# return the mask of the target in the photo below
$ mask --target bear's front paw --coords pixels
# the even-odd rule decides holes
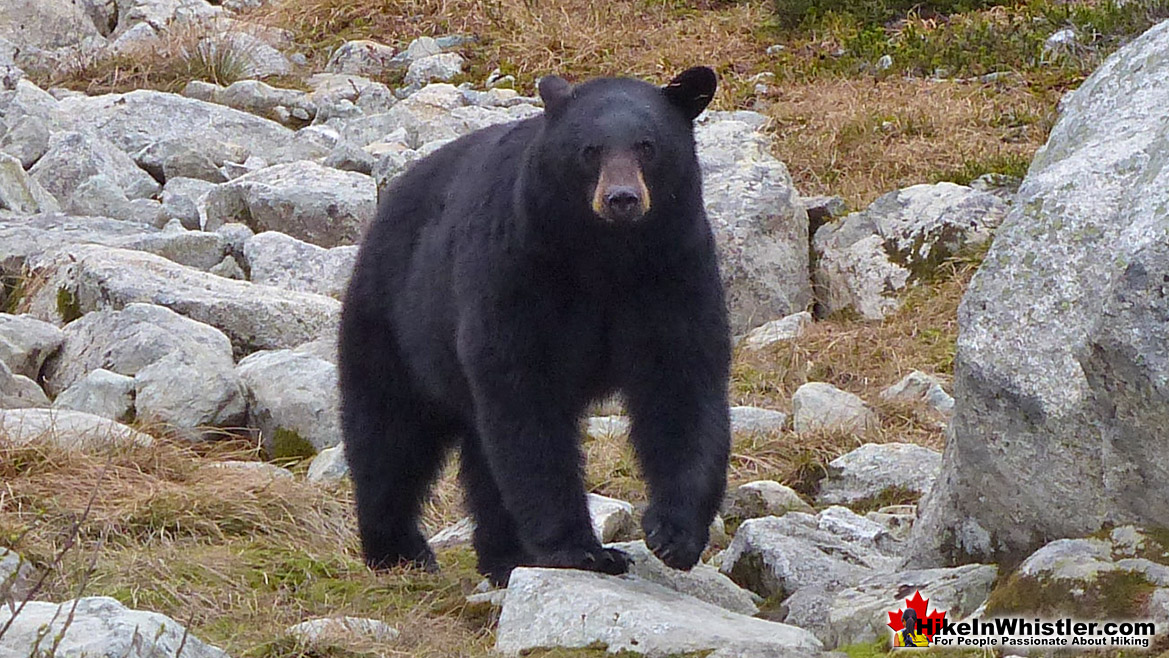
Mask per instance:
[[[626,553],[618,549],[598,547],[592,548],[585,548],[565,549],[546,554],[537,560],[538,566],[547,567],[576,569],[599,572],[611,575],[621,575],[628,571],[630,560]]]
[[[706,545],[709,532],[707,526],[689,523],[667,513],[661,513],[652,508],[644,516],[642,525],[646,536],[646,543],[655,556],[669,567],[680,570],[689,570],[697,563]]]

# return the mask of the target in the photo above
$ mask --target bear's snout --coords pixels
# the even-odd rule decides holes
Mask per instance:
[[[610,222],[630,222],[638,220],[650,210],[650,195],[636,157],[629,153],[617,153],[605,159],[602,164],[592,199],[592,208],[596,215]]]

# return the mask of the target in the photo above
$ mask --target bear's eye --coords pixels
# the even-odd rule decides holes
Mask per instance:
[[[583,148],[581,152],[582,157],[586,163],[594,164],[599,161],[602,149],[599,145],[588,145]]]
[[[656,154],[656,148],[652,141],[646,140],[642,140],[635,145],[636,150],[642,159],[646,161],[652,160]]]

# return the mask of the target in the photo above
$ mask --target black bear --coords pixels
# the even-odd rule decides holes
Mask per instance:
[[[629,78],[602,78],[574,86],[552,75],[537,85],[546,108],[542,116],[486,128],[456,140],[417,162],[388,188],[363,242],[343,305],[339,345],[343,432],[365,560],[374,569],[410,562],[434,570],[437,561],[418,525],[421,504],[449,449],[459,446],[461,480],[476,527],[473,541],[481,573],[502,584],[518,564],[579,568],[615,574],[628,570],[627,555],[601,546],[591,530],[581,467],[579,423],[590,401],[619,391],[631,417],[631,439],[648,487],[649,504],[642,521],[648,545],[669,567],[689,570],[697,561],[708,540],[708,527],[724,494],[730,439],[727,398],[730,352],[728,321],[712,233],[705,214],[692,123],[715,92],[715,74],[707,67],[685,70],[663,88]]]

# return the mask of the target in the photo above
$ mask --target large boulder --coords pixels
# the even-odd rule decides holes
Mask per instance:
[[[518,655],[531,649],[563,647],[567,648],[604,647],[612,652],[625,651],[661,655],[707,650],[728,646],[771,650],[795,658],[809,657],[819,652],[821,644],[811,633],[795,627],[745,616],[680,593],[661,585],[630,577],[619,579],[595,573],[561,569],[518,568],[512,573],[499,621],[495,650],[506,655]]]
[[[208,194],[205,229],[213,230],[225,223],[235,222],[244,223],[256,231],[277,231],[326,248],[356,243],[366,225],[373,220],[376,209],[377,190],[373,179],[368,175],[326,167],[310,161],[300,161],[270,167],[239,177]]]
[[[39,379],[42,367],[46,359],[60,347],[64,338],[62,331],[55,326],[28,316],[0,313],[0,361],[7,365],[14,373],[34,380]]]
[[[26,173],[19,159],[4,153],[0,153],[0,210],[8,210],[15,213],[30,214],[41,212],[53,212],[59,210],[57,199],[50,194],[33,178]]]
[[[277,349],[293,347],[334,333],[341,303],[330,298],[227,279],[179,265],[156,255],[96,245],[77,245],[58,250],[30,260],[32,270],[40,277],[41,285],[28,301],[31,315],[60,325],[90,311],[121,308],[135,302],[156,304],[218,329],[227,335],[237,356],[264,349]]]
[[[84,132],[59,132],[51,137],[48,150],[30,170],[31,177],[62,203],[66,203],[86,180],[95,175],[104,175],[116,183],[123,194],[129,199],[149,198],[160,190],[160,186],[147,172],[139,168],[132,158],[108,140]]]
[[[88,36],[100,36],[98,31],[79,3],[68,0],[4,0],[0,14],[0,38],[6,39],[22,48],[56,48],[75,44]]]
[[[1169,426],[1169,306],[1165,285],[1169,278],[1169,136],[1165,114],[1150,109],[1169,105],[1169,24],[1158,25],[1114,54],[1062,104],[1062,114],[1030,169],[1011,210],[960,305],[955,379],[956,407],[939,480],[922,504],[912,541],[921,564],[1019,561],[1048,540],[1089,534],[1107,524],[1127,523],[1169,526],[1169,459],[1165,428]]]
[[[11,445],[19,446],[34,443],[44,443],[71,450],[83,450],[104,446],[133,444],[140,446],[149,446],[154,442],[152,437],[115,421],[87,413],[61,409],[37,409],[0,409],[0,435]]]
[[[110,597],[87,597],[72,601],[67,601],[60,604],[40,601],[30,601],[15,611],[7,606],[0,606],[0,628],[7,628],[0,640],[0,656],[32,656],[44,651],[45,638],[52,638],[53,656],[118,656],[124,658],[156,658],[160,656],[177,656],[181,651],[184,658],[229,658],[226,653],[192,635],[177,621],[158,613],[130,609]]]
[[[721,269],[733,333],[740,334],[766,322],[805,310],[812,296],[808,273],[808,218],[785,165],[771,154],[769,139],[751,124],[733,117],[708,120],[696,126],[695,134],[702,173],[705,205],[720,249]]]
[[[884,496],[900,497],[906,495],[919,496],[927,492],[936,479],[941,463],[940,454],[928,448],[912,444],[895,442],[884,444],[866,444],[831,461],[828,466],[825,478],[821,481],[817,502],[830,505],[854,505],[863,501],[878,501]]]
[[[104,369],[134,379],[135,416],[140,419],[164,424],[194,438],[201,427],[235,427],[244,421],[245,401],[239,378],[235,377],[231,343],[220,330],[184,317],[166,307],[131,302],[121,310],[101,310],[88,313],[64,327],[64,346],[45,366],[46,385],[53,395],[60,394],[97,369]]]
[[[358,248],[354,246],[343,246],[326,249],[275,231],[266,231],[248,239],[244,246],[244,253],[252,282],[297,291],[315,293],[340,299],[344,293],[354,265]]]
[[[249,425],[260,430],[264,446],[270,455],[278,455],[290,449],[290,442],[307,442],[315,452],[337,445],[341,440],[337,370],[334,364],[308,353],[295,350],[275,350],[254,353],[241,360],[236,371],[247,392]]]

